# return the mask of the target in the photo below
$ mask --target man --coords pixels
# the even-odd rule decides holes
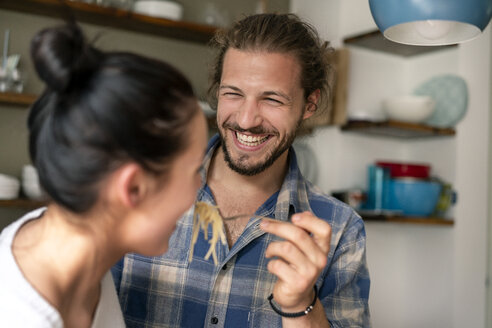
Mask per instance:
[[[363,222],[357,214],[347,206],[325,195],[303,178],[299,171],[292,145],[296,132],[303,120],[313,115],[320,103],[326,99],[328,87],[328,47],[320,41],[314,29],[293,15],[260,14],[244,18],[227,31],[219,32],[215,39],[218,50],[210,93],[217,108],[218,135],[211,139],[204,163],[205,182],[198,195],[198,200],[218,206],[223,218],[245,213],[271,217],[269,221],[248,215],[224,222],[228,245],[217,244],[218,265],[204,259],[209,245],[201,232],[195,247],[192,261],[188,260],[191,239],[193,208],[182,218],[169,244],[169,251],[161,257],[149,258],[134,254],[127,255],[113,271],[127,325],[131,327],[151,326],[174,327],[369,327],[368,295],[370,282],[365,257],[365,234]]]

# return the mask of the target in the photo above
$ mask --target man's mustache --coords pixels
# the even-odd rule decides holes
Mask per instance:
[[[268,130],[261,126],[254,127],[246,129],[241,128],[240,126],[234,123],[225,122],[222,126],[225,129],[231,129],[241,133],[262,134],[278,135],[277,131]]]

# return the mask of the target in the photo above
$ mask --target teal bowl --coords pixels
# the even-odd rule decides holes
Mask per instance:
[[[428,217],[432,214],[437,204],[442,187],[442,185],[438,182],[430,180],[406,178],[400,179],[391,179],[388,188],[388,209],[401,211],[403,215],[408,216]]]

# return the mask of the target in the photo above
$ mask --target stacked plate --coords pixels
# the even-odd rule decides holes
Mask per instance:
[[[42,200],[45,196],[40,186],[37,171],[35,167],[31,165],[25,165],[22,170],[22,188],[23,192],[28,198],[36,200]]]
[[[12,176],[4,174],[0,174],[0,199],[13,199],[18,198],[20,187],[20,183],[18,179]]]
[[[183,10],[182,5],[174,1],[162,0],[139,0],[134,3],[133,8],[134,12],[145,15],[163,18],[174,20],[180,20],[183,14]]]

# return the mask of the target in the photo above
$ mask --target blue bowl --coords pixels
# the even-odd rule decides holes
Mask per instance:
[[[388,208],[392,210],[397,210],[402,211],[402,214],[408,216],[416,216],[423,217],[430,216],[433,212],[438,201],[442,186],[439,182],[433,181],[423,180],[408,178],[404,178],[400,179],[391,179],[389,183],[388,194]]]

